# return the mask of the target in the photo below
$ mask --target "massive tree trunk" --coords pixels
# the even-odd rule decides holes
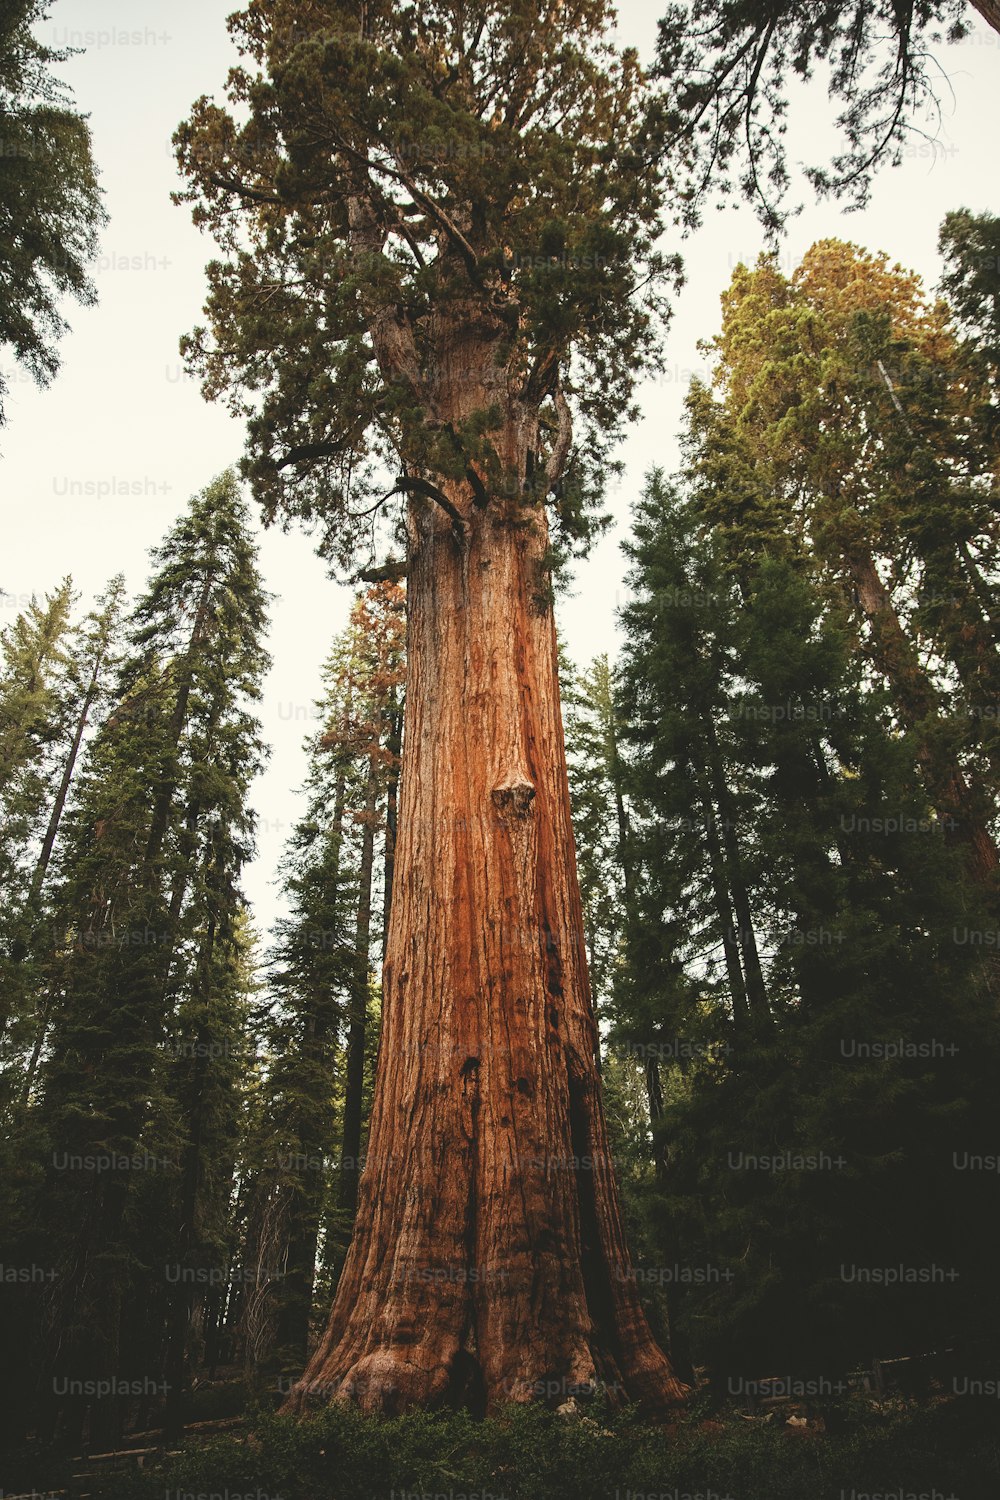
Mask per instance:
[[[629,1269],[595,1061],[596,1027],[588,984],[558,691],[556,643],[548,589],[546,522],[542,505],[507,499],[475,504],[466,483],[442,479],[442,503],[418,494],[410,503],[407,685],[401,804],[374,1104],[355,1230],[327,1330],[288,1404],[299,1410],[309,1398],[350,1399],[373,1411],[456,1401],[480,1410],[547,1397],[554,1405],[598,1382],[658,1413],[685,1394],[649,1331]],[[508,472],[524,478],[535,433],[521,410],[497,444]],[[486,409],[492,398],[465,390],[466,410]]]

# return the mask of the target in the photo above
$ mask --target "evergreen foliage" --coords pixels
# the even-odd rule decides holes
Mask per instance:
[[[48,0],[6,0],[0,19],[0,288],[0,345],[10,347],[19,363],[41,384],[48,384],[60,367],[55,343],[68,327],[58,305],[67,293],[86,306],[94,303],[97,295],[88,273],[106,217],[92,155],[90,131],[85,118],[74,107],[70,93],[52,74],[51,68],[72,54],[52,48],[37,40],[36,30],[49,14]],[[0,424],[4,419],[5,382],[0,377]]]
[[[807,177],[820,196],[844,197],[852,208],[867,204],[875,171],[884,164],[898,164],[909,150],[932,156],[946,149],[931,132],[940,121],[933,46],[963,40],[971,30],[968,9],[960,0],[926,0],[904,7],[893,3],[807,4],[792,0],[686,0],[669,5],[659,27],[657,74],[663,87],[660,103],[666,126],[665,172],[681,215],[690,225],[698,221],[706,200],[737,190],[753,204],[764,227],[772,236],[782,229],[790,212],[785,201],[790,182],[786,145],[789,100],[794,86],[826,79],[829,98],[838,106],[839,148],[829,163],[806,166]],[[976,6],[996,29],[996,9],[987,0]]]
[[[642,1188],[649,1226],[642,1254],[703,1271],[672,1295],[678,1333],[721,1381],[770,1364],[805,1372],[840,1371],[883,1350],[909,1353],[996,1337],[997,1300],[975,1231],[989,1196],[981,1175],[961,1167],[997,1130],[991,1076],[995,1065],[994,878],[969,860],[946,770],[974,791],[987,838],[994,836],[996,795],[984,736],[969,732],[965,652],[985,610],[956,543],[965,534],[993,577],[989,452],[968,440],[981,390],[941,308],[927,309],[915,280],[845,246],[817,246],[789,282],[766,260],[753,272],[738,270],[726,298],[716,393],[693,391],[688,466],[678,489],[653,472],[636,511],[621,696],[637,890],[616,997],[617,1030],[636,1056],[662,1063],[663,1114],[651,1106],[658,1172]],[[873,619],[856,559],[867,548],[876,578],[890,574]],[[922,1266],[889,1294],[864,1268]],[[947,625],[929,602],[942,575],[954,588]],[[982,630],[982,674],[994,670],[995,645]],[[951,673],[949,702],[936,686]]]
[[[267,516],[319,521],[324,549],[344,567],[371,546],[372,516],[387,497],[380,473],[449,477],[473,476],[486,495],[510,496],[512,477],[495,445],[498,402],[512,400],[526,420],[541,418],[539,443],[522,497],[530,504],[552,497],[566,536],[583,540],[610,465],[609,448],[630,410],[637,373],[656,360],[665,289],[678,266],[655,249],[661,194],[641,155],[649,140],[648,87],[634,52],[614,50],[605,0],[559,5],[367,4],[257,0],[229,23],[246,61],[229,76],[227,110],[203,97],[174,137],[196,222],[212,231],[223,255],[209,266],[208,324],[185,338],[184,349],[209,398],[224,397],[248,423],[247,474]],[[456,426],[441,416],[444,386],[454,379],[483,386],[484,405]]]

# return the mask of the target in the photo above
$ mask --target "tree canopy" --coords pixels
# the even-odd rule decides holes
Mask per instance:
[[[928,152],[935,149],[934,131],[939,123],[937,88],[946,81],[932,49],[944,41],[959,42],[969,34],[969,7],[961,0],[928,0],[902,5],[893,0],[844,4],[805,0],[686,0],[669,6],[659,28],[657,74],[662,82],[667,173],[683,218],[694,224],[708,199],[724,200],[734,187],[752,201],[764,226],[772,234],[781,229],[788,213],[786,197],[790,184],[787,139],[789,93],[793,85],[828,73],[828,94],[837,107],[840,145],[831,162],[805,165],[806,174],[818,194],[845,198],[854,207],[868,202],[873,175],[881,164],[898,163],[916,135]],[[994,29],[1000,24],[1000,11],[987,0],[975,4]]]
[[[56,50],[37,40],[33,30],[49,14],[47,0],[8,0],[0,14],[0,344],[12,348],[16,360],[41,384],[46,384],[60,368],[56,343],[68,326],[58,304],[67,293],[86,306],[97,300],[88,269],[97,249],[99,231],[106,219],[91,150],[91,135],[86,119],[75,109],[70,92],[52,75],[51,66],[71,56],[70,50]],[[4,414],[5,383],[0,376],[0,423]]]
[[[208,322],[184,340],[186,353],[210,397],[224,396],[248,422],[246,472],[267,515],[320,520],[326,552],[346,564],[367,539],[389,474],[471,477],[480,499],[511,485],[490,435],[494,404],[544,416],[531,487],[536,500],[552,494],[570,532],[586,532],[583,515],[604,482],[609,448],[630,410],[636,375],[657,357],[665,284],[677,266],[654,249],[662,203],[656,175],[643,169],[650,90],[635,53],[613,48],[607,0],[574,0],[574,4],[346,4],[331,0],[257,0],[229,22],[246,61],[229,76],[229,109],[202,97],[175,137],[196,221],[213,233],[224,255],[209,266]],[[455,422],[445,409],[444,390],[457,379],[482,383],[486,404]]]

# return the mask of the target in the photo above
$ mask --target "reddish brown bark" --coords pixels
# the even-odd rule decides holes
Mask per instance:
[[[465,521],[458,526],[436,501],[418,495],[410,503],[407,706],[400,815],[375,1096],[356,1227],[327,1330],[288,1404],[298,1410],[309,1398],[354,1400],[369,1410],[458,1401],[485,1409],[547,1397],[555,1404],[596,1382],[658,1414],[685,1394],[650,1332],[630,1273],[595,1063],[596,1029],[588,983],[558,691],[556,646],[546,570],[547,530],[542,506],[496,500],[477,506],[467,484],[437,480]],[[529,443],[515,421],[506,432],[506,464],[523,477]]]

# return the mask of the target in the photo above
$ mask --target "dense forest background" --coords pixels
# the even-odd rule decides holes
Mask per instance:
[[[551,355],[535,360],[537,437],[519,506],[550,498],[557,544],[543,552],[529,616],[564,619],[558,670],[599,1070],[638,1298],[687,1396],[689,1439],[725,1444],[724,1419],[768,1423],[775,1407],[808,1439],[899,1415],[914,1396],[951,1421],[955,1398],[995,1399],[1000,943],[1000,528],[1000,217],[955,205],[938,227],[939,276],[933,286],[866,237],[824,237],[792,256],[777,238],[795,214],[783,131],[785,75],[815,55],[831,65],[842,150],[807,175],[820,193],[865,205],[882,157],[903,154],[930,98],[923,27],[966,37],[957,7],[761,12],[724,6],[714,52],[700,51],[681,7],[667,7],[656,44],[657,101],[641,127],[671,165],[654,191],[631,155],[559,224],[539,221],[543,254],[521,260],[504,245],[495,307],[513,287]],[[227,1483],[264,1448],[293,1464],[292,1419],[275,1417],[326,1329],[357,1221],[382,1032],[382,965],[398,891],[397,847],[406,830],[407,614],[413,683],[416,531],[350,507],[371,477],[356,411],[378,429],[391,406],[405,473],[379,501],[423,487],[429,514],[457,535],[504,493],[485,415],[434,427],[394,389],[356,381],[355,283],[332,277],[308,235],[272,243],[268,207],[258,254],[210,270],[209,314],[233,339],[221,354],[199,329],[182,346],[215,395],[273,358],[276,374],[242,466],[201,472],[190,500],[130,508],[149,553],[144,584],[51,576],[44,589],[4,589],[0,650],[0,1321],[0,1413],[15,1482],[34,1485],[51,1454],[91,1493],[69,1455],[145,1456],[199,1431],[238,1430],[245,1453],[217,1458]],[[25,41],[46,7],[20,0],[0,23],[0,186],[27,226],[0,242],[0,337],[22,368],[0,374],[0,424],[18,415],[21,373],[44,386],[57,375],[65,296],[94,304],[88,271],[106,223],[86,126],[49,72],[75,40]],[[658,244],[661,185],[678,232],[699,230],[708,184],[746,197],[764,232],[762,252],[729,255],[717,332],[698,343],[698,370],[662,374],[684,391],[681,439],[654,431],[638,466],[614,458],[635,385],[681,263]],[[303,746],[287,824],[261,792],[288,743],[264,710],[281,636],[253,500],[270,520],[305,520],[349,603],[343,614],[299,606],[312,703],[283,699]],[[536,1413],[509,1417],[511,1438],[575,1494],[600,1449],[647,1461],[626,1385],[569,1384],[562,1366],[533,1390],[541,1407],[578,1419],[570,1457]],[[484,297],[480,257],[420,191],[395,228],[409,248],[407,295],[449,315],[463,273]],[[212,152],[227,131],[201,100],[174,139],[196,216],[230,250],[241,242],[228,195],[288,207],[218,175]],[[337,379],[321,378],[297,308],[262,320],[237,291],[289,257],[315,290],[310,338],[337,326]],[[586,546],[619,548],[627,571],[588,661],[573,571]],[[637,255],[574,261],[560,235],[593,249],[612,181]],[[275,421],[298,439],[328,419],[332,391],[346,445],[306,442],[275,458]],[[889,39],[893,64],[860,96],[850,61]],[[359,1495],[380,1436],[353,1436],[327,1413],[340,1458],[357,1442]],[[473,1437],[457,1436],[492,1479],[506,1467],[488,1423]],[[414,470],[472,487],[469,516]],[[63,480],[85,499],[119,498],[118,480]],[[392,1160],[418,1195],[424,1166],[394,1139]],[[447,1457],[419,1457],[452,1500],[459,1500]],[[603,74],[585,71],[579,97],[610,109]],[[290,161],[259,149],[252,168],[285,183]],[[333,453],[350,474],[344,490],[308,465]],[[371,288],[401,318],[399,288],[379,275]],[[314,166],[306,149],[293,161],[304,193]],[[584,375],[567,352],[577,339],[590,350]],[[625,321],[612,329],[601,309],[610,295]],[[551,197],[566,187],[543,152]],[[594,1162],[561,1163],[583,1183]],[[437,243],[441,283],[422,258]]]
[[[738,269],[726,294],[712,385],[692,384],[684,470],[652,470],[634,504],[624,651],[580,671],[564,660],[564,709],[589,958],[602,1024],[602,1070],[643,1300],[679,1366],[731,1394],[778,1369],[821,1391],[895,1357],[957,1347],[965,1379],[989,1352],[997,1314],[990,1223],[996,1194],[997,809],[1000,695],[996,592],[997,220],[958,212],[941,229],[947,270],[938,299],[883,256],[831,239],[786,277],[772,257]],[[404,704],[405,589],[391,580],[361,589],[347,629],[332,641],[308,746],[309,773],[280,874],[290,914],[262,933],[240,885],[255,835],[248,789],[267,750],[257,714],[268,618],[249,517],[231,473],[197,494],[153,553],[146,591],[129,599],[119,578],[85,615],[66,579],[4,630],[0,706],[5,882],[2,901],[4,1176],[13,1189],[2,1233],[4,1315],[29,1360],[6,1367],[3,1410],[22,1429],[117,1440],[123,1426],[181,1425],[196,1386],[217,1381],[276,1397],[298,1372],[325,1317],[351,1228],[378,1037],[379,970],[392,886]]]

